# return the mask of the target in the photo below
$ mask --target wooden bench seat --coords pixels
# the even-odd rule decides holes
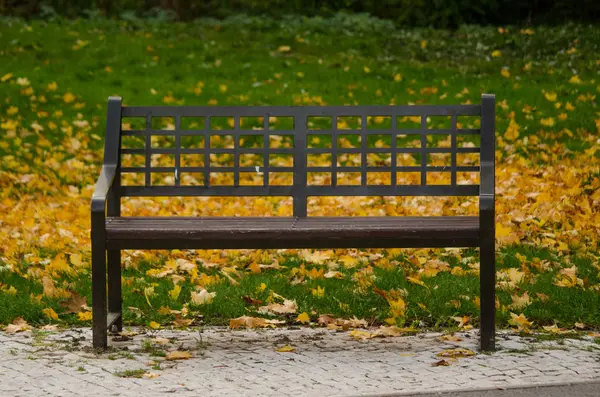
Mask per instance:
[[[106,221],[106,236],[108,249],[147,249],[202,248],[225,249],[260,248],[383,248],[422,247],[460,247],[479,246],[479,218],[471,216],[431,216],[424,217],[238,217],[109,217]]]

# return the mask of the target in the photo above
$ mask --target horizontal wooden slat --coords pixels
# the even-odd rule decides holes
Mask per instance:
[[[107,218],[106,225],[108,246],[112,248],[170,248],[174,247],[187,248],[270,248],[325,247],[334,248],[353,247],[357,248],[468,246],[476,246],[479,235],[479,217],[458,216],[456,217],[309,217],[305,218],[291,217],[218,217],[202,218],[180,217],[131,217]]]

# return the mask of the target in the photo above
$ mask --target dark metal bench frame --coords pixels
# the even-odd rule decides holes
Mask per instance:
[[[293,216],[300,219],[307,218],[307,196],[479,196],[479,236],[467,241],[437,234],[420,235],[418,240],[399,241],[397,247],[422,247],[471,246],[480,247],[480,286],[481,350],[488,351],[495,350],[495,194],[494,190],[495,112],[495,96],[483,93],[480,104],[457,105],[371,106],[292,106],[154,107],[122,106],[120,97],[109,97],[108,104],[104,161],[91,203],[93,329],[93,346],[102,349],[107,348],[107,329],[114,327],[122,331],[121,250],[127,248],[152,249],[156,241],[149,242],[137,237],[133,246],[124,246],[107,238],[107,220],[121,217],[121,198],[128,196],[293,196]],[[255,168],[238,166],[240,153],[260,153],[264,154],[264,186],[239,186],[239,172],[254,172]],[[207,246],[207,242],[178,240],[164,241],[160,248],[273,248],[274,242],[255,240],[250,243],[238,242]],[[270,116],[293,116],[295,129],[289,131],[269,131]],[[121,168],[121,153],[144,153],[146,161],[144,168]],[[392,134],[391,147],[383,150],[366,147],[368,134]],[[391,152],[391,167],[367,167],[366,153]],[[332,134],[332,148],[307,148],[307,134]],[[155,153],[171,153],[175,155],[175,167],[167,168],[151,167],[150,156]],[[294,135],[294,148],[268,148],[269,134]],[[202,168],[180,167],[180,155],[185,153],[202,153],[206,157]],[[392,130],[367,130],[367,116],[391,116]],[[210,167],[209,153],[234,153],[234,167]],[[234,186],[211,186],[208,181],[211,172],[234,172]],[[339,186],[336,171],[361,172],[361,186]],[[336,117],[357,115],[362,121],[360,130],[337,130]],[[330,167],[309,167],[306,163],[307,153],[329,153],[332,157]],[[421,148],[397,148],[396,134],[420,134]],[[457,167],[456,153],[480,152],[480,165],[475,167]],[[268,185],[270,172],[293,171],[293,186]],[[175,186],[151,186],[150,179],[151,172],[174,172]],[[331,172],[331,186],[307,186],[307,172]],[[334,122],[330,131],[308,129],[307,118],[314,116],[329,116]],[[294,157],[293,167],[269,167],[269,155],[273,153],[291,153]],[[121,131],[122,117],[142,117],[146,119],[146,129],[139,131]],[[397,153],[421,153],[421,165],[417,167],[397,167]],[[409,186],[397,185],[396,172],[421,172],[421,185]],[[210,131],[210,117],[234,117],[234,129],[227,131]],[[427,148],[426,136],[431,134],[451,135],[451,148]],[[414,130],[396,129],[397,116],[421,116],[421,128]],[[204,186],[181,186],[180,175],[183,171],[204,173]],[[210,147],[211,135],[234,135],[235,144],[233,149],[218,149]],[[239,136],[252,134],[264,136],[264,148],[239,148]],[[337,155],[341,153],[361,153],[360,167],[337,167]],[[361,134],[361,148],[338,148],[336,135]],[[151,130],[151,117],[175,117],[175,131]],[[451,167],[427,166],[427,153],[451,153]],[[145,173],[145,186],[121,186],[121,172]],[[426,172],[451,172],[451,185],[427,185]],[[367,185],[366,172],[391,172],[391,185]],[[180,126],[181,117],[204,117],[204,128],[196,131],[181,131]],[[204,135],[205,148],[181,149],[180,138],[186,135]],[[480,148],[457,148],[458,134],[480,134]],[[427,116],[451,116],[451,128],[436,130],[427,128]],[[151,148],[151,136],[166,134],[175,136],[175,148]],[[121,149],[121,136],[145,136],[145,149]],[[260,130],[240,130],[240,117],[264,117],[264,128]],[[457,129],[457,116],[481,116],[480,129]],[[480,185],[457,185],[457,172],[480,172]],[[389,248],[390,243],[379,242],[366,236],[363,248]],[[323,247],[316,237],[313,248]],[[288,245],[275,244],[278,248],[297,248]],[[343,248],[341,243],[328,248]]]

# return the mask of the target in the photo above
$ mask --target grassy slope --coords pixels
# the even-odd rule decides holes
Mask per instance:
[[[557,109],[543,97],[544,90],[573,100],[582,92],[594,93],[593,83],[582,88],[568,83],[574,71],[587,83],[596,78],[599,29],[574,26],[536,30],[533,35],[510,28],[509,33],[500,33],[494,28],[465,27],[454,33],[431,30],[395,30],[385,23],[360,19],[343,26],[312,20],[294,24],[257,20],[240,25],[240,21],[161,25],[82,21],[56,23],[0,21],[0,77],[8,73],[28,78],[34,88],[56,82],[60,90],[46,94],[50,100],[43,108],[49,112],[64,109],[64,119],[71,120],[79,113],[98,123],[91,132],[101,137],[106,96],[121,95],[126,104],[154,105],[169,102],[190,105],[213,103],[224,104],[378,104],[478,102],[481,92],[495,93],[499,102],[506,101],[511,107],[498,107],[498,132],[507,129],[509,112],[516,111],[515,119],[523,126],[522,135],[535,134],[540,125],[520,111],[526,104],[536,108],[536,119],[553,116],[557,121],[556,130],[567,128],[573,131],[595,131],[592,102],[580,103],[564,122],[556,119]],[[290,286],[290,271],[270,271],[242,278],[239,288],[224,282],[210,287],[218,294],[213,304],[198,309],[208,323],[223,323],[246,312],[242,295],[266,300],[270,290],[298,301],[300,312],[331,313],[346,317],[356,316],[380,321],[387,317],[388,303],[376,293],[356,294],[352,276],[356,269],[343,270],[344,280],[310,280],[305,284]],[[479,293],[476,276],[455,277],[445,272],[426,282],[428,288],[409,283],[404,276],[408,265],[390,270],[375,268],[378,289],[407,288],[408,322],[419,322],[429,326],[452,324],[451,316],[478,315],[473,299]],[[536,283],[526,287],[531,296],[540,291],[552,296],[550,303],[535,302],[526,309],[529,318],[541,324],[550,324],[555,320],[567,327],[577,321],[600,326],[600,296],[592,290],[557,288],[550,273],[538,276]],[[173,286],[170,280],[159,280],[151,309],[142,292],[146,282],[139,282],[140,271],[129,269],[124,275],[133,285],[126,289],[125,306],[142,308],[142,320],[133,310],[126,313],[128,321],[142,322],[172,319],[154,310],[162,305],[177,308],[189,300],[190,285],[185,281],[178,301],[170,301],[167,293]],[[0,272],[0,282],[15,286],[21,293],[16,295],[4,294],[0,312],[0,323],[8,323],[19,314],[34,322],[45,321],[39,310],[48,305],[62,311],[57,300],[34,302],[25,292],[41,293],[42,285],[12,273]],[[0,85],[3,99],[0,110],[3,115],[10,104],[18,106],[25,127],[38,119],[37,108],[30,107],[16,85]],[[503,248],[499,256],[499,268],[521,266],[515,256],[518,251],[529,257],[547,258],[551,253],[519,246]],[[572,259],[591,284],[598,284],[598,273],[588,257]],[[84,296],[91,294],[87,278],[72,277],[71,285]],[[86,106],[79,109],[64,105],[60,97],[70,91]],[[577,134],[565,144],[572,150],[581,151],[590,145]],[[46,137],[59,145],[66,138],[59,130]],[[501,290],[498,297],[503,305],[511,303],[510,293]],[[324,298],[310,293],[318,285],[326,288]],[[80,183],[83,187],[93,182],[94,173],[88,173]],[[281,263],[286,267],[297,267],[299,259],[291,258]],[[99,151],[103,140],[91,139],[90,145]],[[503,323],[509,318],[507,310],[498,314]],[[510,79],[500,74],[503,67],[510,71]],[[268,285],[264,292],[256,292],[261,283]],[[152,265],[142,263],[140,270],[148,270]],[[501,56],[492,57],[493,50],[501,50]],[[7,155],[10,149],[0,148],[0,154]],[[457,258],[450,256],[447,261],[454,265]],[[193,92],[203,82],[201,93]],[[67,314],[67,321],[78,321]]]

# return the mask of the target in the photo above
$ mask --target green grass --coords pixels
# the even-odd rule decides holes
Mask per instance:
[[[232,20],[169,24],[86,20],[50,22],[0,19],[0,76],[15,75],[0,85],[2,123],[12,119],[29,132],[36,121],[46,126],[42,136],[49,141],[54,156],[63,161],[75,157],[84,162],[85,171],[75,174],[52,169],[39,152],[40,136],[33,133],[1,140],[0,182],[3,172],[33,173],[39,176],[52,175],[64,186],[87,187],[95,182],[104,135],[106,97],[120,94],[126,105],[203,105],[382,104],[479,102],[482,92],[497,94],[497,132],[505,133],[511,112],[521,127],[521,136],[539,135],[549,147],[557,141],[571,149],[564,156],[574,156],[589,148],[597,111],[594,100],[579,100],[580,96],[598,96],[599,28],[573,25],[557,28],[537,28],[532,36],[511,27],[508,34],[498,33],[497,29],[468,26],[453,32],[427,29],[366,31],[359,26],[341,29],[324,20],[314,19],[288,25],[255,18],[240,26]],[[282,269],[244,275],[236,287],[223,278],[209,289],[217,294],[212,303],[191,308],[199,323],[225,325],[234,317],[256,313],[257,306],[246,305],[243,296],[266,301],[273,292],[297,301],[299,313],[308,312],[314,322],[319,314],[362,318],[379,325],[389,316],[389,303],[371,289],[358,293],[353,279],[358,269],[340,269],[344,278],[309,280],[304,284],[291,285],[292,270],[301,264],[293,256],[281,262]],[[442,329],[456,327],[453,316],[472,316],[476,326],[478,309],[473,300],[480,293],[477,276],[453,276],[445,272],[425,281],[426,287],[410,283],[406,277],[412,265],[400,257],[401,265],[389,270],[375,267],[373,285],[382,290],[406,289],[407,314],[403,324]],[[563,288],[553,285],[556,267],[513,291],[498,290],[500,325],[507,326],[512,293],[528,291],[533,298],[538,291],[551,297],[547,302],[535,301],[523,311],[535,325],[557,324],[571,328],[576,321],[600,328],[600,295],[591,288]],[[173,288],[171,279],[150,279],[144,272],[163,264],[142,262],[138,268],[124,270],[125,324],[171,323],[175,315],[158,313],[162,306],[180,311],[190,299],[191,283],[184,279],[179,299],[172,301],[168,294]],[[7,324],[20,315],[35,325],[49,322],[40,310],[51,306],[58,314],[64,311],[57,299],[35,300],[44,291],[40,281],[26,275],[37,268],[22,256],[19,273],[5,269],[0,258],[0,285],[15,286],[19,294],[1,292],[0,323]],[[498,269],[521,266],[515,254],[566,264],[564,255],[526,245],[504,247],[498,254]],[[574,255],[570,259],[590,286],[600,283],[598,269],[588,255]],[[76,275],[61,276],[68,288],[92,300],[89,269],[84,269]],[[69,126],[79,119],[87,120],[92,128],[85,132],[87,148],[68,150]],[[33,185],[3,185],[7,196],[19,198],[25,191],[45,196],[56,193]],[[26,77],[34,88],[35,102],[16,81],[16,77]],[[564,121],[558,118],[568,101],[576,107]],[[61,314],[61,322],[82,324],[74,314]],[[556,92],[562,109],[544,97],[544,92]],[[151,283],[157,283],[149,304],[143,291]],[[539,120],[553,116],[556,126],[543,128]],[[584,84],[569,83],[575,71]],[[77,98],[67,105],[63,99],[68,92]],[[10,106],[19,107],[18,115],[7,116]],[[311,293],[318,287],[325,288],[323,298]],[[467,270],[453,255],[446,260]],[[476,251],[464,250],[463,257],[477,256]],[[530,156],[526,145],[518,149],[523,156]],[[38,252],[39,257],[54,256],[56,252]],[[510,79],[500,75],[503,68],[510,70]],[[48,128],[49,120],[59,125],[57,129]],[[522,111],[525,107],[535,108],[533,114]],[[600,175],[591,171],[588,182]],[[496,50],[502,51],[498,58],[490,55]],[[46,88],[55,81],[57,91]],[[563,129],[573,132],[570,139]],[[287,318],[291,324],[296,315]]]

